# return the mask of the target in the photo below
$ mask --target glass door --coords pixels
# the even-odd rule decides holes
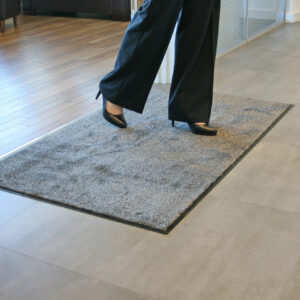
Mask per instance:
[[[285,5],[284,1],[280,0],[248,0],[248,37],[253,37],[258,33],[268,28],[273,25],[284,21],[284,13]]]

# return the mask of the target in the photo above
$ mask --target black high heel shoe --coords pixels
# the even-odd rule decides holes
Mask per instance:
[[[206,123],[204,124],[195,124],[198,122],[187,122],[192,132],[196,134],[203,135],[216,135],[218,130],[211,126]],[[170,120],[172,121],[172,125],[174,128],[174,120]]]
[[[125,128],[127,127],[127,123],[123,113],[118,115],[112,114],[107,111],[106,108],[107,99],[106,99],[103,94],[103,108],[102,112],[104,119],[105,119],[112,124],[117,126],[121,128]],[[99,99],[98,98],[102,92],[99,88],[99,90],[95,99]]]

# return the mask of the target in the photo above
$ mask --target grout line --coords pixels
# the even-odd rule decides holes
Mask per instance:
[[[17,255],[25,257],[28,259],[38,261],[38,262],[46,264],[55,268],[64,270],[80,276],[95,280],[99,283],[103,283],[109,285],[113,287],[116,287],[120,289],[126,290],[132,293],[149,298],[150,297],[152,298],[148,300],[160,300],[152,297],[142,293],[129,289],[107,281],[102,280],[92,276],[84,273],[78,272],[68,268],[49,262],[39,258],[33,257],[27,254],[20,252],[16,250],[1,246],[0,245],[0,249],[3,249],[9,252],[11,252]]]
[[[30,209],[34,206],[38,204],[39,203],[33,203],[28,206],[18,213],[17,213],[14,215],[10,217],[6,220],[2,222],[0,222],[0,230],[2,226],[6,226],[6,223],[9,222],[16,217],[18,217],[22,214],[26,212],[26,211]],[[35,201],[23,196],[22,195],[18,196],[26,199],[29,199],[31,201]],[[5,191],[3,192],[7,193],[9,192]],[[2,190],[1,190],[2,192],[4,191]]]

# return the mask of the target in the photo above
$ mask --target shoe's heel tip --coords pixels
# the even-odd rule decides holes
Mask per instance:
[[[101,91],[99,90],[95,98],[97,100],[99,97],[101,93]]]

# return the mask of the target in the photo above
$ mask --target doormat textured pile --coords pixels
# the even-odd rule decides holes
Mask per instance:
[[[100,109],[68,124],[17,151],[6,156],[0,162],[0,188],[16,192],[36,198],[94,214],[161,232],[168,233],[183,217],[263,136],[293,105],[281,103],[275,103],[244,97],[215,93],[210,123],[218,128],[218,136],[205,136],[192,134],[186,122],[176,122],[173,128],[167,117],[167,108],[169,85],[153,84],[143,115],[129,110],[124,111],[129,126],[124,130],[112,125],[103,119]]]

